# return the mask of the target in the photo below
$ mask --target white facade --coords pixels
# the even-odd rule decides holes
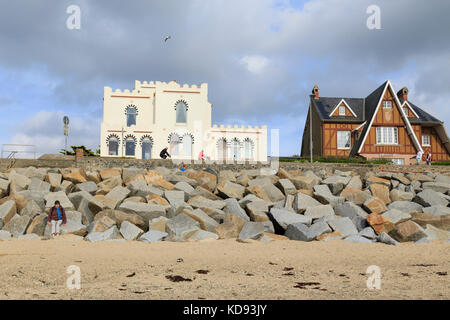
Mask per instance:
[[[114,91],[109,87],[104,87],[104,98],[103,121],[101,125],[101,139],[100,148],[102,157],[130,157],[140,159],[158,158],[161,150],[167,146],[172,159],[189,160],[197,160],[202,149],[208,160],[267,161],[267,127],[222,126],[211,125],[211,113],[212,105],[208,100],[208,86],[205,82],[199,86],[179,85],[176,81],[166,82],[145,82],[136,81],[134,90]]]

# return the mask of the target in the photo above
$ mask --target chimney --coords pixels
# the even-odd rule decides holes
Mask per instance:
[[[408,99],[408,93],[409,91],[407,87],[403,87],[402,89],[397,92],[397,94],[398,98],[402,100],[403,101],[407,101]]]
[[[317,101],[319,98],[319,87],[316,85],[315,85],[312,91],[313,95],[314,93],[314,97]]]

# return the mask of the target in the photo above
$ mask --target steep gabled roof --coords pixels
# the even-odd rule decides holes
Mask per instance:
[[[388,80],[376,89],[364,99],[365,103],[365,110],[364,119],[370,122],[365,125],[359,137],[355,142],[351,150],[350,154],[355,155],[358,153],[360,148],[364,142],[372,123],[372,119],[378,104],[381,100],[384,95],[385,89],[387,86]]]
[[[386,91],[390,89],[396,104],[400,107],[399,111],[403,120],[406,125],[406,128],[410,136],[412,137],[413,143],[417,149],[423,152],[422,147],[413,130],[410,122],[408,118],[402,109],[401,104],[389,80],[387,80],[384,84],[379,87],[373,92],[365,99],[366,103],[365,105],[366,119],[370,120],[369,124],[365,126],[359,138],[355,143],[350,153],[351,155],[355,155],[360,153],[367,137],[373,122],[380,107],[384,96]]]
[[[412,102],[408,101],[408,103],[414,111],[419,117],[418,119],[411,118],[409,122],[417,124],[428,123],[433,123],[438,124],[443,123],[443,122],[439,120],[414,104]]]
[[[313,95],[311,95],[311,100],[314,106],[315,106],[322,121],[333,120],[338,120],[344,122],[363,122],[363,111],[364,99],[358,98],[329,97],[319,97],[319,99],[315,99]],[[336,107],[336,106],[342,102],[343,99],[353,112],[355,116],[354,117],[342,116],[329,116],[332,112]]]

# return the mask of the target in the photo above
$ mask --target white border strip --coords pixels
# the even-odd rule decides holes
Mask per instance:
[[[406,103],[407,105],[407,106],[414,114],[419,120],[420,118],[408,102],[408,101],[405,100],[402,106],[402,109]]]
[[[365,122],[361,124],[361,125],[356,128],[352,130],[352,132],[357,131],[363,127],[367,122],[366,120]]]

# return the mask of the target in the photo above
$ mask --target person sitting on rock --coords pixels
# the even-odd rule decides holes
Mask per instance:
[[[160,152],[160,156],[162,159],[166,159],[168,157],[170,158],[171,157],[167,150],[168,150],[168,147],[166,147]]]
[[[182,172],[185,172],[187,169],[186,163],[185,165],[184,163],[180,169]]]
[[[48,221],[49,227],[51,224],[52,230],[52,238],[56,237],[55,236],[60,234],[60,225],[66,226],[66,216],[64,208],[63,208],[58,200],[56,200],[53,207],[50,210],[48,216]]]

